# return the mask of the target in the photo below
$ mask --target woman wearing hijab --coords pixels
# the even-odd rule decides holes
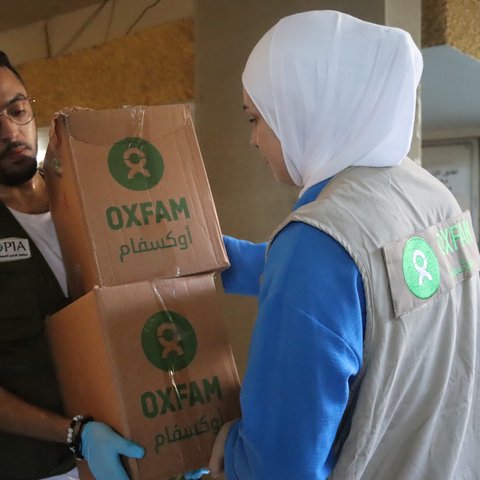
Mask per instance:
[[[279,182],[302,187],[300,197],[290,214],[265,245],[225,238],[232,267],[222,275],[226,292],[258,296],[258,311],[241,396],[242,418],[224,426],[216,441],[209,467],[214,477],[224,469],[228,480],[307,479],[478,479],[476,455],[479,450],[479,416],[477,384],[478,368],[477,298],[479,257],[468,212],[463,214],[447,188],[406,157],[410,146],[415,114],[416,92],[422,69],[421,55],[408,33],[399,29],[376,25],[333,11],[311,11],[286,17],[269,30],[252,51],[243,74],[244,108],[252,125],[251,143],[259,149]]]

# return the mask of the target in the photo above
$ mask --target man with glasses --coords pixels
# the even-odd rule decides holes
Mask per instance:
[[[5,53],[0,52],[0,478],[11,480],[36,480],[46,478],[61,480],[78,478],[75,461],[84,457],[96,479],[106,480],[127,479],[119,455],[141,458],[144,450],[136,444],[118,435],[106,425],[80,415],[70,419],[63,417],[60,396],[49,353],[43,324],[45,316],[58,310],[69,302],[65,271],[57,238],[50,214],[46,186],[37,165],[37,136],[32,99],[28,95],[21,77],[10,63]]]

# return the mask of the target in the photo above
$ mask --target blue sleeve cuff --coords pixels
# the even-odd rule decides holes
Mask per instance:
[[[224,451],[224,456],[225,460],[224,469],[226,476],[227,480],[240,480],[236,473],[234,467],[233,463],[235,458],[235,454],[239,452],[234,452],[236,442],[238,438],[240,425],[241,425],[241,419],[239,419],[231,425],[225,444]]]
[[[260,284],[260,278],[263,272],[266,248],[267,244],[265,243],[256,244],[248,241],[236,239],[228,236],[223,236],[225,245],[231,266],[221,274],[223,286],[227,293],[244,295],[257,296],[259,292]]]

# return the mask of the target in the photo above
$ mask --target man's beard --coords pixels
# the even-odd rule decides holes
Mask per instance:
[[[33,178],[37,170],[37,163],[36,158],[28,155],[20,156],[13,161],[8,161],[11,159],[4,159],[9,156],[7,152],[19,146],[24,146],[30,149],[28,145],[17,142],[12,142],[0,156],[0,184],[13,187],[21,185]]]

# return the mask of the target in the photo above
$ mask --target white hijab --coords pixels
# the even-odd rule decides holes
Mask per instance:
[[[326,10],[299,13],[282,19],[263,36],[251,53],[242,76],[244,88],[280,142],[288,171],[294,182],[304,190],[352,165],[377,167],[399,165],[409,151],[413,130],[416,101],[416,92],[423,66],[421,54],[408,33],[403,30],[369,23],[339,12]]]

